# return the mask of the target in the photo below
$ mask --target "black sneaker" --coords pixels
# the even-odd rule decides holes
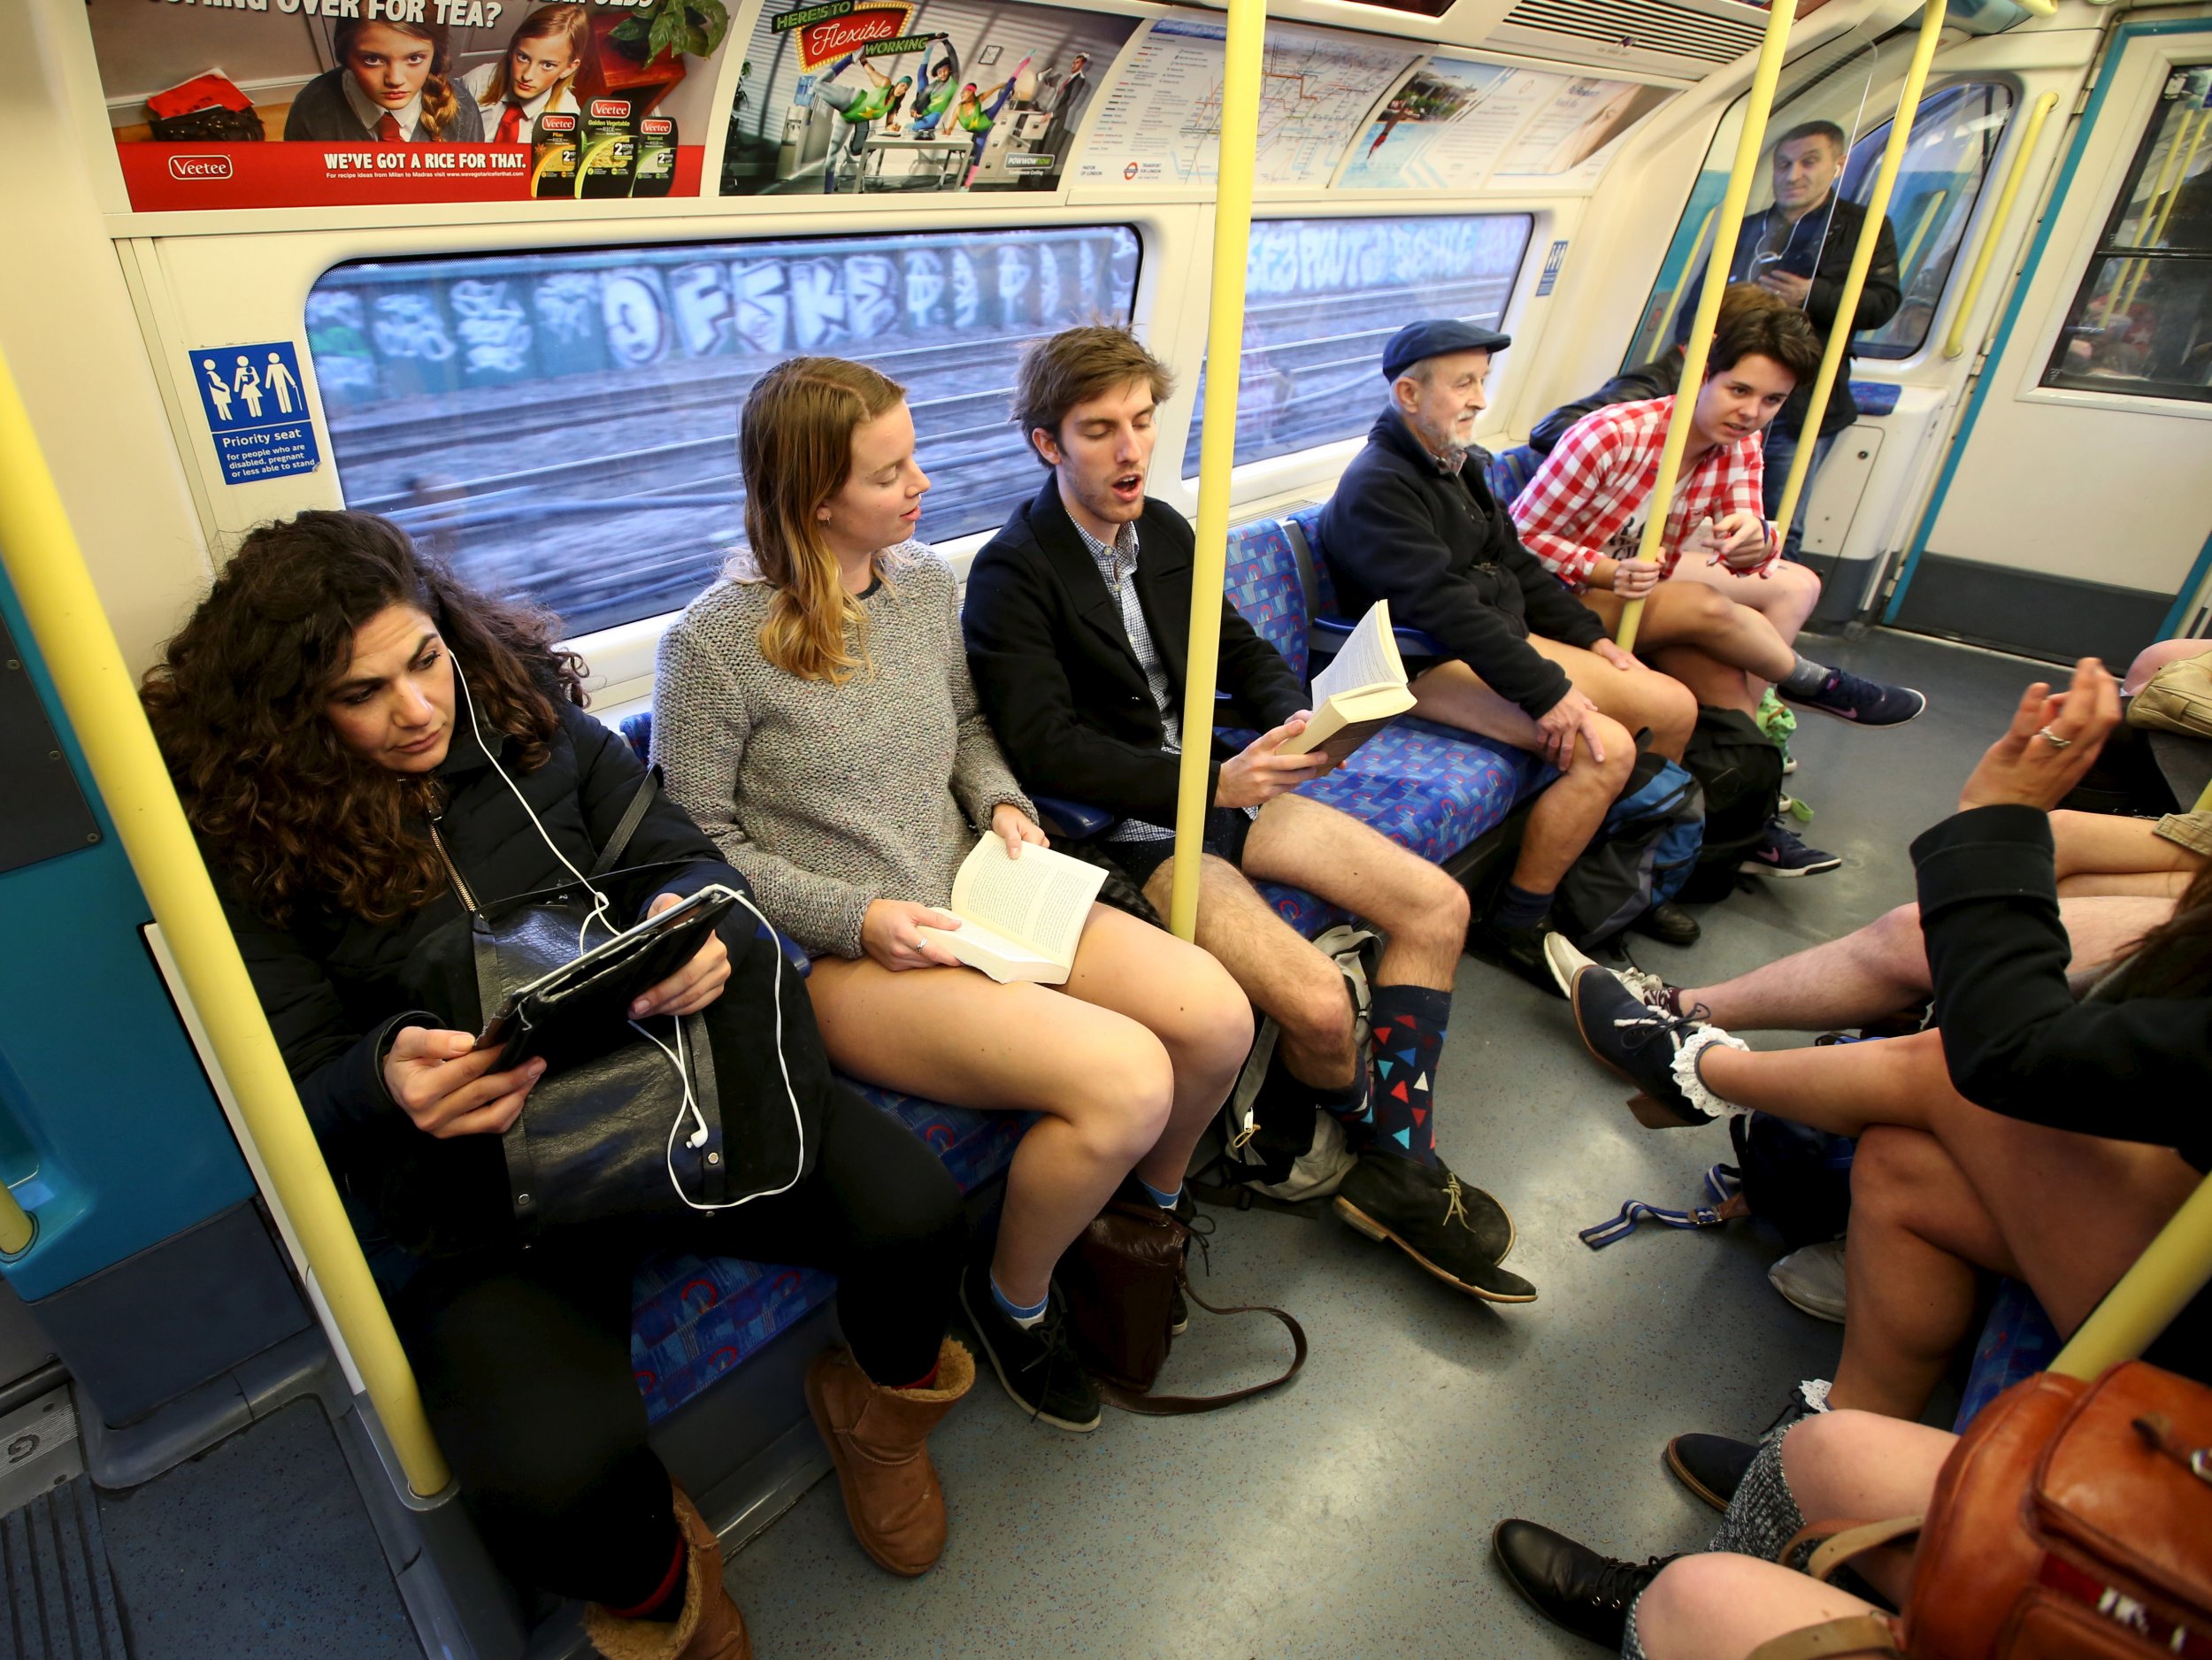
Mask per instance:
[[[1071,1349],[1065,1333],[1064,1303],[1056,1283],[1049,1287],[1047,1314],[1035,1326],[1024,1328],[1005,1313],[992,1295],[987,1263],[975,1262],[963,1272],[957,1291],[971,1328],[1005,1391],[1031,1417],[1071,1433],[1087,1433],[1097,1428],[1102,1416],[1100,1397]]]
[[[1356,1231],[1371,1239],[1394,1243],[1429,1272],[1454,1287],[1486,1301],[1517,1304],[1536,1300],[1532,1284],[1497,1265],[1499,1257],[1510,1249],[1516,1236],[1512,1220],[1488,1194],[1466,1187],[1444,1165],[1426,1166],[1411,1158],[1371,1151],[1363,1155],[1344,1178],[1332,1203],[1340,1217]]]
[[[1493,1533],[1494,1554],[1509,1581],[1522,1596],[1555,1625],[1616,1653],[1620,1651],[1631,1605],[1672,1557],[1653,1557],[1640,1564],[1607,1557],[1554,1531],[1525,1520],[1508,1519],[1498,1524]]]
[[[1188,1309],[1179,1285],[1171,1290],[1168,1329],[1171,1336],[1180,1336],[1187,1331],[1189,1323]]]
[[[1818,690],[1804,696],[1784,691],[1780,695],[1790,703],[1865,726],[1889,726],[1910,721],[1924,710],[1928,700],[1920,691],[1865,680],[1841,669],[1832,669]]]
[[[1468,953],[1505,969],[1548,993],[1556,994],[1557,987],[1546,958],[1546,943],[1556,932],[1548,921],[1527,928],[1504,928],[1486,917],[1470,927],[1465,944]]]
[[[1778,818],[1769,824],[1763,842],[1751,849],[1738,866],[1742,873],[1786,880],[1832,872],[1840,867],[1842,861],[1839,856],[1809,847]]]
[[[1694,1056],[1713,1043],[1747,1047],[1721,1029],[1647,1005],[1610,972],[1593,964],[1578,971],[1571,985],[1577,1027],[1592,1056],[1640,1089],[1664,1124],[1690,1128],[1715,1121],[1725,1105],[1696,1079]]]

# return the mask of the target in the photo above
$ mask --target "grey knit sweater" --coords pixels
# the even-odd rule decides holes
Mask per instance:
[[[841,685],[802,680],[765,662],[757,641],[775,593],[741,555],[726,575],[695,600],[659,645],[651,748],[667,789],[751,883],[766,916],[810,951],[858,958],[865,908],[879,896],[944,906],[960,865],[999,804],[1010,802],[1033,817],[977,703],[961,638],[956,579],[928,546],[911,542],[877,556],[881,583],[864,599],[869,663]]]

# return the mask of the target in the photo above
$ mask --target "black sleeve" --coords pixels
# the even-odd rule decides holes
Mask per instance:
[[[1878,231],[1876,250],[1850,324],[1850,333],[1880,328],[1898,311],[1902,297],[1897,245],[1889,219],[1885,215]],[[1818,270],[1809,292],[1804,311],[1825,338],[1832,332],[1852,251],[1848,246],[1834,247],[1832,235],[1824,246]]]
[[[1171,825],[1177,808],[1180,760],[1174,755],[1112,737],[1079,720],[1072,688],[1044,596],[1043,583],[1016,550],[986,548],[971,567],[963,614],[963,631],[978,696],[1012,768],[1026,791],[1076,800],[1118,815]],[[1207,797],[1210,802],[1218,781],[1218,764],[1211,766]]]
[[[1263,731],[1275,727],[1308,704],[1308,695],[1286,661],[1225,597],[1222,603],[1217,679],[1220,689],[1229,692],[1243,712]]]
[[[1664,380],[1665,362],[1655,360],[1616,374],[1594,393],[1558,407],[1538,422],[1526,441],[1530,448],[1547,457],[1578,420],[1601,408],[1660,396],[1677,388],[1674,383]]]
[[[626,736],[582,710],[563,700],[557,705],[577,756],[580,801],[594,846],[604,847],[627,810],[646,772]],[[718,882],[749,895],[744,878],[723,859],[718,849],[675,801],[658,790],[619,859],[624,866],[668,862],[688,866],[655,893],[672,892],[681,897]]]
[[[1517,532],[1512,534],[1511,546],[1501,561],[1517,580],[1523,593],[1527,619],[1534,634],[1587,650],[1607,634],[1602,620],[1520,543]]]
[[[2070,949],[2058,908],[2049,819],[2037,809],[2003,804],[1961,812],[1924,834],[1913,844],[1923,927],[1947,1069],[1959,1093],[1986,1109],[2030,1122],[2124,1141],[2170,1146],[2203,1138],[2212,1069],[2212,999],[2154,998],[2076,1003],[2066,979]]]
[[[1464,661],[1490,688],[1535,718],[1542,717],[1571,688],[1566,672],[1537,652],[1495,607],[1486,601],[1468,577],[1449,572],[1448,555],[1416,493],[1402,480],[1377,470],[1362,480],[1355,510],[1333,517],[1325,536],[1333,558],[1354,564],[1369,591],[1390,598],[1394,623],[1417,628],[1436,639],[1450,654]],[[1513,550],[1542,573],[1515,537]],[[1572,598],[1545,573],[1563,598]],[[1489,549],[1486,557],[1499,559],[1503,550]]]

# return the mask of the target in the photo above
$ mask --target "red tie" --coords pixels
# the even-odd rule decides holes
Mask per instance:
[[[523,107],[520,103],[511,100],[507,104],[498,125],[493,142],[498,144],[510,144],[520,142],[520,130],[523,121]]]
[[[391,143],[402,142],[401,128],[395,116],[388,112],[380,116],[376,125],[377,142],[380,143]]]

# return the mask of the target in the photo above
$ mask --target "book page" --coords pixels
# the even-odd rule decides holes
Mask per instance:
[[[1064,983],[1070,968],[1020,942],[1010,940],[979,922],[965,919],[956,931],[922,927],[917,930],[923,941],[935,943],[960,962],[975,968],[999,982],[1026,981],[1048,985]]]
[[[1018,859],[1010,858],[1002,837],[987,834],[964,862],[953,892],[951,909],[965,920],[979,923],[1060,963],[1071,964],[1090,907],[1104,880],[1103,869],[1035,845],[1025,846]]]
[[[1311,684],[1317,705],[1334,696],[1344,695],[1379,685],[1404,686],[1407,678],[1392,629],[1386,599],[1375,602],[1328,666],[1315,676]]]

